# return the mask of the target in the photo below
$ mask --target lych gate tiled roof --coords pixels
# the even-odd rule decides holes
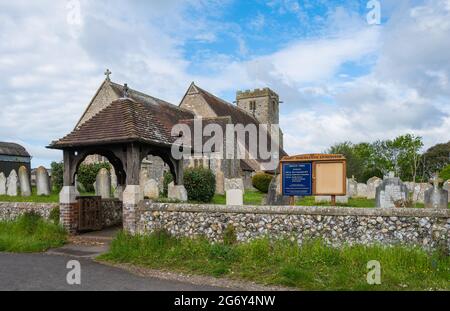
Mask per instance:
[[[171,137],[171,129],[181,119],[186,119],[193,118],[193,114],[170,104],[157,100],[153,102],[142,103],[128,98],[126,99],[119,99],[115,101],[63,138],[51,144],[50,147],[55,149],[74,146],[114,143],[133,141],[138,141],[157,144],[169,145],[175,141],[175,137]]]
[[[0,155],[6,155],[19,156],[30,157],[30,155],[24,147],[18,144],[14,143],[4,142],[0,142]]]

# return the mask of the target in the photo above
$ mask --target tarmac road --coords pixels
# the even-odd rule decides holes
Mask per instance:
[[[21,290],[42,291],[46,290],[53,291],[75,291],[79,290],[96,291],[109,291],[113,290],[130,291],[204,291],[225,290],[227,289],[209,286],[202,286],[170,280],[162,280],[155,278],[138,276],[121,269],[100,264],[88,258],[76,258],[67,256],[44,254],[22,254],[0,253],[0,291],[16,291]],[[81,285],[69,285],[66,280],[66,276],[71,269],[65,268],[69,260],[79,260],[81,268]]]

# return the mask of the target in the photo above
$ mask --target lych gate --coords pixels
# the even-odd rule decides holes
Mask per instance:
[[[88,155],[97,154],[106,157],[113,167],[117,176],[118,190],[123,192],[123,226],[126,231],[135,232],[135,209],[143,197],[139,184],[140,165],[143,159],[149,155],[159,156],[167,163],[172,174],[175,178],[175,185],[183,185],[183,160],[177,160],[172,157],[171,149],[175,139],[171,134],[171,128],[180,120],[194,118],[191,113],[178,108],[156,102],[153,104],[141,103],[129,98],[122,98],[113,102],[90,119],[75,129],[68,135],[61,139],[52,143],[49,148],[63,150],[64,158],[64,186],[60,194],[60,214],[62,224],[73,234],[78,230],[79,207],[77,201],[78,192],[75,186],[75,177],[78,167]]]

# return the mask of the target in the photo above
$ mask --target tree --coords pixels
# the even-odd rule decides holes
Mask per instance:
[[[431,147],[423,154],[422,159],[421,167],[422,173],[427,179],[431,177],[433,173],[441,171],[445,167],[450,164],[450,140],[449,142],[435,145]]]
[[[63,168],[64,166],[62,162],[52,162],[51,165],[51,175],[52,187],[54,191],[58,192],[62,189],[63,185]]]
[[[407,135],[402,135],[392,140],[377,141],[373,143],[375,167],[379,169],[383,174],[387,174],[390,171],[392,171],[403,180],[414,180],[416,179],[419,166],[421,159],[420,150],[423,146],[422,138],[411,134],[405,134]]]
[[[365,182],[371,177],[380,175],[380,172],[375,168],[374,163],[374,156],[373,158],[374,151],[372,145],[368,143],[364,143],[354,144],[350,142],[345,142],[341,143],[338,143],[330,147],[327,151],[327,153],[338,154],[342,154],[346,157],[347,163],[347,176],[350,177],[354,176],[356,180],[361,182]]]

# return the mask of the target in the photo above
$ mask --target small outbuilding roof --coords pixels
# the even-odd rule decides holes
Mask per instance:
[[[0,142],[0,155],[20,156],[26,157],[30,157],[30,155],[24,147],[18,144],[14,143],[4,142]]]

